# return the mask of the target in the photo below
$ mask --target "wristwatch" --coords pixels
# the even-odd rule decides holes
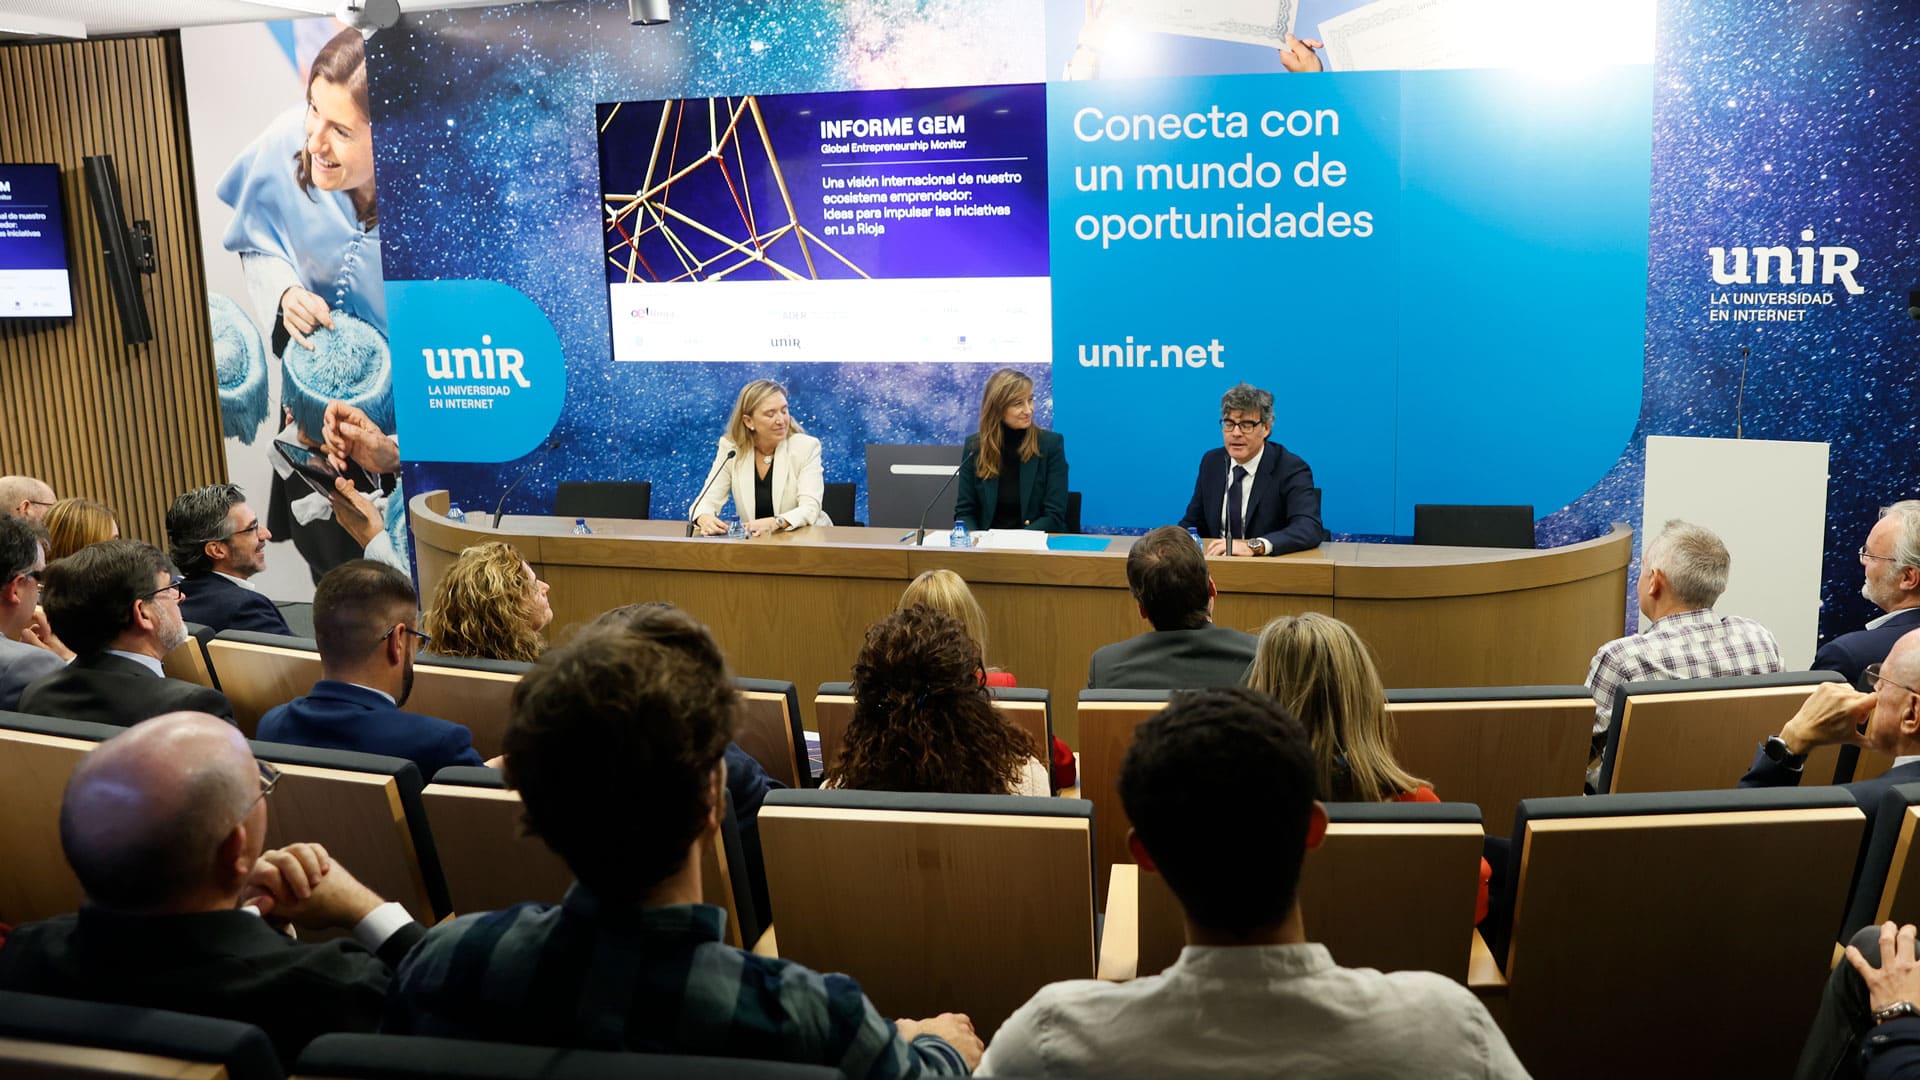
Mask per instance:
[[[1271,545],[1263,538],[1253,538],[1248,543],[1255,556],[1265,556],[1271,549]]]
[[[1768,759],[1791,769],[1801,769],[1808,756],[1804,753],[1796,755],[1791,753],[1786,743],[1777,734],[1769,737],[1763,745],[1763,752]]]
[[[1876,1023],[1880,1023],[1897,1018],[1909,1016],[1920,1016],[1920,1008],[1911,1002],[1902,1000],[1894,1002],[1881,1009],[1875,1010],[1872,1014]]]

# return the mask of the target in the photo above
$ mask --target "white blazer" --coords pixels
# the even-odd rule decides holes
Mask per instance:
[[[776,449],[770,472],[774,502],[770,509],[754,506],[755,467],[753,446],[738,449],[728,437],[719,438],[715,458],[702,482],[714,481],[688,515],[692,521],[704,514],[719,515],[731,495],[738,517],[743,523],[767,516],[779,516],[788,528],[833,524],[820,507],[825,490],[821,442],[810,435],[793,431]],[[720,481],[713,477],[726,463],[730,476]],[[724,460],[729,450],[740,450],[729,465]]]

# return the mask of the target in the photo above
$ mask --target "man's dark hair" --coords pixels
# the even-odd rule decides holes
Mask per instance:
[[[112,909],[146,912],[181,900],[212,877],[221,844],[237,822],[236,807],[247,798],[223,762],[203,762],[185,777],[178,812],[140,815],[116,813],[116,828],[106,829],[86,818],[103,804],[101,791],[82,792],[91,782],[83,765],[68,781],[60,815],[61,844],[66,858],[91,902]],[[110,779],[97,784],[118,791],[117,798],[126,799],[125,783]]]
[[[48,542],[47,530],[31,519],[0,512],[0,589],[19,575],[30,571]]]
[[[117,540],[93,544],[48,566],[43,604],[54,634],[78,654],[87,655],[104,650],[124,630],[133,624],[133,603],[155,591],[156,575],[175,572],[166,555],[153,545],[137,541]]]
[[[1208,625],[1209,575],[1205,559],[1189,534],[1179,527],[1169,525],[1152,530],[1135,543],[1129,552],[1126,568],[1130,591],[1156,630],[1180,630],[1201,628]]]
[[[183,574],[190,576],[212,572],[215,562],[205,553],[205,545],[212,541],[227,541],[231,536],[227,519],[231,508],[244,502],[245,497],[240,488],[232,484],[219,484],[198,488],[178,496],[168,508],[165,523],[171,558]]]
[[[719,650],[705,628],[681,611],[665,609],[640,613],[639,626],[591,626],[572,642],[546,651],[512,693],[512,721],[503,740],[506,784],[522,794],[526,827],[565,860],[579,881],[609,902],[631,903],[681,868],[712,807],[714,771],[731,739],[740,702]]]
[[[348,560],[327,572],[316,586],[313,611],[316,644],[325,664],[351,664],[359,662],[382,645],[381,636],[395,622],[417,616],[417,595],[409,578],[389,564],[365,559]]]
[[[1176,693],[1167,708],[1139,725],[1121,767],[1117,791],[1134,830],[1190,919],[1203,928],[1243,936],[1283,921],[1295,899],[1315,795],[1316,775],[1313,755],[1302,726],[1273,698],[1242,687]]]

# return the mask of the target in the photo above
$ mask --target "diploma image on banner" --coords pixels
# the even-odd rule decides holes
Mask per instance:
[[[1295,0],[1107,0],[1100,10],[1100,17],[1111,24],[1132,26],[1141,29],[1279,48],[1284,47],[1287,35],[1293,31],[1297,9]]]
[[[615,361],[1047,363],[1050,345],[1044,88],[1037,84],[618,103],[598,106],[606,265]]]

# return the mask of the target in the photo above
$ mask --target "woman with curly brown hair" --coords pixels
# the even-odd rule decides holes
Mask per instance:
[[[545,646],[540,632],[552,621],[552,611],[547,599],[549,585],[540,580],[514,546],[496,540],[466,548],[436,585],[423,621],[434,655],[531,662],[537,659]]]
[[[918,605],[892,614],[870,628],[853,670],[854,711],[838,761],[827,769],[826,786],[855,789],[935,793],[1049,795],[1048,775],[1027,734],[998,714],[981,679],[981,654],[962,621],[945,612]]]
[[[83,498],[66,498],[58,501],[47,511],[43,523],[50,535],[45,560],[51,564],[92,544],[119,538],[120,532],[114,511],[103,503]]]

